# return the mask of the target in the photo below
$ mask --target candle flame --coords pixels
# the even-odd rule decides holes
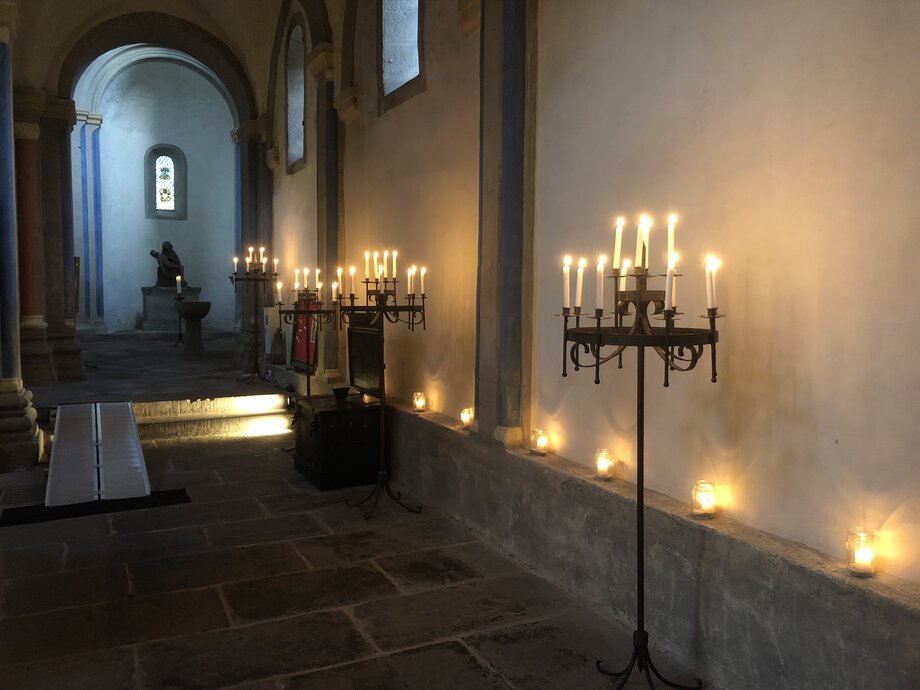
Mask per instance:
[[[598,264],[601,265],[605,265],[607,261],[607,256],[603,254],[598,256]]]
[[[299,268],[295,268],[294,270],[295,274],[295,277],[299,276],[300,270]]]
[[[679,255],[677,252],[673,252],[669,255],[668,264],[668,270],[676,269],[676,265],[679,259]]]
[[[639,225],[643,227],[650,227],[652,224],[652,220],[649,215],[643,213],[640,216],[639,221]]]
[[[616,224],[617,228],[622,229],[625,224],[625,218],[619,215],[616,219]]]
[[[624,273],[627,272],[631,265],[631,261],[628,259],[624,259],[622,263],[621,273],[622,272]]]
[[[366,259],[370,258],[370,252],[365,250],[364,255]]]
[[[566,266],[570,266],[572,263],[572,257],[568,255],[566,255],[563,262],[565,267]]]
[[[668,215],[668,221],[669,225],[673,225],[676,224],[678,218],[676,214],[672,213]]]
[[[349,269],[349,274],[350,276],[354,276],[356,271],[355,266],[350,266]]]
[[[282,281],[277,281],[277,283],[276,285],[278,290],[280,291],[282,288]]]
[[[705,265],[707,269],[714,270],[720,268],[722,264],[721,260],[714,255],[711,254],[706,256],[705,261]]]
[[[587,264],[587,260],[583,257],[579,259],[578,264],[579,268],[585,268]]]
[[[420,274],[423,276],[425,275],[427,270],[426,267],[422,266],[420,270]]]

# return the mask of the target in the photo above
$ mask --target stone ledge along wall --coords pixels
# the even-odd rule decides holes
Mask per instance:
[[[911,688],[920,670],[920,586],[884,575],[870,581],[849,577],[843,563],[796,543],[763,532],[722,516],[703,523],[688,517],[689,505],[650,491],[646,503],[646,618],[651,644],[697,673],[709,687],[805,690],[809,688]],[[595,482],[586,468],[552,455],[543,458],[485,443],[459,430],[459,423],[439,415],[421,415],[394,408],[390,415],[395,479],[408,491],[481,532],[567,590],[611,611],[629,627],[635,622],[635,486],[624,481]],[[608,659],[614,666],[628,659]]]

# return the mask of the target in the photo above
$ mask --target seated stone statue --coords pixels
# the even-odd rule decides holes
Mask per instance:
[[[175,287],[176,276],[183,275],[182,282],[183,287],[188,286],[184,276],[184,269],[179,258],[170,241],[164,241],[160,253],[155,250],[150,250],[150,255],[158,261],[156,287]]]

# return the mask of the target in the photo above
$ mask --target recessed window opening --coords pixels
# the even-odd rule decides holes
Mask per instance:
[[[387,95],[420,75],[419,26],[419,0],[382,0],[382,71],[383,93]]]
[[[144,159],[145,181],[145,217],[152,219],[168,219],[185,220],[187,216],[187,164],[185,154],[178,147],[167,144],[159,144],[149,149]]]
[[[295,23],[289,35],[286,54],[287,110],[287,165],[289,169],[303,160],[305,155],[304,144],[305,117],[304,100],[305,91],[304,82],[304,72],[305,50],[303,26]]]

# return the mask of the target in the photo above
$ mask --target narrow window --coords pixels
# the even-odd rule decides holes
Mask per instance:
[[[187,164],[185,155],[179,148],[168,144],[158,144],[149,149],[144,159],[145,199],[145,216],[151,219],[170,219],[183,220],[187,218]]]
[[[289,173],[294,172],[302,167],[305,154],[304,140],[305,122],[304,95],[305,97],[304,78],[305,44],[303,27],[299,24],[295,24],[291,30],[288,38],[286,54],[287,144],[287,165]]]
[[[421,69],[419,36],[420,32],[420,23],[419,0],[382,0],[382,54],[381,59],[383,94],[388,95],[420,75]]]
[[[156,210],[161,211],[175,211],[175,164],[172,156],[162,155],[156,158],[155,167],[155,172],[157,179],[155,194],[155,202]]]

